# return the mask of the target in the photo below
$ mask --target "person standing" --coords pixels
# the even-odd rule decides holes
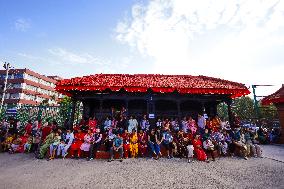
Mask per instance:
[[[148,145],[151,151],[151,158],[153,154],[155,157],[153,158],[158,159],[159,151],[158,145],[157,143],[158,139],[157,141],[157,136],[155,132],[155,129],[152,129],[148,136]]]
[[[147,148],[147,137],[146,132],[143,131],[143,130],[140,130],[139,134],[138,132],[138,152],[140,153],[141,157],[145,157],[146,156]]]
[[[90,148],[90,152],[88,160],[93,160],[94,158],[95,156],[96,158],[96,154],[101,144],[102,138],[102,133],[101,135],[100,130],[101,129],[97,128],[95,133],[93,134],[91,143]]]
[[[198,132],[202,134],[203,134],[203,133],[205,129],[206,123],[206,119],[204,118],[205,117],[200,114],[198,114],[198,123],[197,121],[198,128]]]
[[[162,157],[162,154],[160,150],[160,145],[162,144],[163,140],[163,133],[162,133],[160,128],[157,128],[156,135],[157,143],[156,141],[157,146],[156,144],[156,151],[159,159],[159,157]]]
[[[167,158],[169,159],[173,158],[173,151],[174,147],[173,144],[173,137],[169,129],[167,129],[163,134],[163,143],[166,149],[167,153]]]
[[[130,136],[130,150],[131,156],[132,158],[136,158],[138,155],[138,137],[137,133],[135,129],[134,128]]]
[[[105,131],[110,129],[112,125],[112,121],[108,118],[110,117],[106,117],[106,120],[104,122],[104,129]]]
[[[128,127],[128,132],[131,134],[133,130],[137,131],[138,125],[138,123],[136,119],[132,116],[131,115],[129,120],[128,124],[129,122]]]

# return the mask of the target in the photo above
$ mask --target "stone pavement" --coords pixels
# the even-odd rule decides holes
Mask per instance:
[[[284,145],[264,145],[260,146],[263,148],[263,157],[266,158],[267,158],[279,161],[284,163]]]

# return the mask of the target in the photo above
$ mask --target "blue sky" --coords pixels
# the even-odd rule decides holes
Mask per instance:
[[[0,60],[9,62],[16,68],[29,68],[40,73],[48,75],[57,75],[67,78],[98,73],[151,73],[205,75],[241,82],[247,85],[256,84],[272,84],[276,87],[259,88],[259,95],[266,95],[280,87],[284,80],[284,50],[284,2],[277,0],[257,0],[245,1],[233,0],[229,1],[223,0],[216,1],[210,0],[199,1],[189,0],[86,0],[79,1],[71,0],[47,0],[43,1],[33,0],[0,0]]]

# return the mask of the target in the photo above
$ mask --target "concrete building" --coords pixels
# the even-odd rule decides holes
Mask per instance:
[[[47,101],[51,105],[57,105],[59,99],[62,98],[62,94],[55,91],[56,82],[62,78],[55,76],[45,76],[35,72],[28,69],[11,69],[9,72],[7,86],[6,93],[4,101],[4,104],[13,105],[39,105],[43,100]],[[0,98],[2,98],[6,73],[6,70],[0,70]]]

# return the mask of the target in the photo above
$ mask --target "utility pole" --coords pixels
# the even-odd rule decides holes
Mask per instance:
[[[254,105],[255,117],[258,118],[259,116],[259,112],[258,103],[256,95],[256,91],[255,88],[256,90],[256,85],[252,85],[253,93]]]
[[[1,101],[0,112],[2,112],[2,110],[3,106],[6,93],[7,84],[9,71],[12,67],[11,67],[10,63],[4,62],[4,65],[3,66],[6,71],[5,79],[4,83],[4,87]]]
[[[253,93],[254,105],[254,109],[256,118],[259,118],[260,113],[259,111],[259,107],[257,97],[265,97],[263,96],[257,96],[256,94],[256,90],[257,86],[274,86],[272,85],[252,85]]]

